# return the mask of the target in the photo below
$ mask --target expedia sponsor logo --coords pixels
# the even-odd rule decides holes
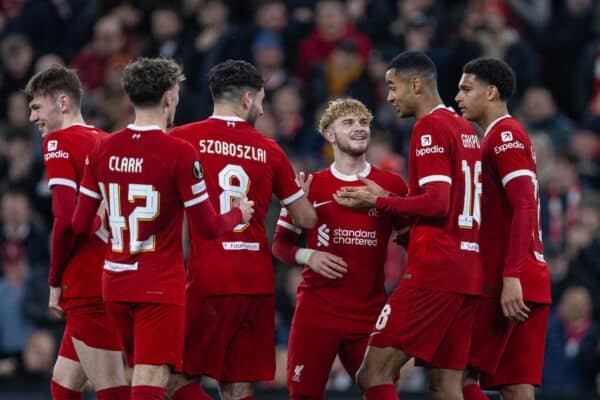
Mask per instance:
[[[422,156],[433,154],[443,154],[445,150],[442,146],[436,145],[432,147],[428,147],[421,149],[417,149],[416,151],[416,155],[417,157]]]
[[[67,159],[69,158],[69,154],[66,151],[60,150],[52,152],[50,152],[45,154],[44,157],[45,161],[47,161],[51,159],[61,159],[59,158]]]
[[[501,140],[504,142],[510,142],[514,139],[513,138],[512,132],[508,131],[505,131],[501,133]]]
[[[515,141],[515,142],[506,143],[499,146],[494,146],[494,150],[496,154],[499,154],[508,150],[513,149],[525,149],[525,148],[524,144],[519,141]]]

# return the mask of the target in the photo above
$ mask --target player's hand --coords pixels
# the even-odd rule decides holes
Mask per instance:
[[[313,178],[313,174],[304,174],[306,173],[302,171],[298,173],[296,177],[296,181],[298,184],[303,190],[306,196],[308,196]]]
[[[62,292],[62,288],[58,287],[50,286],[49,297],[49,301],[48,305],[51,314],[58,319],[64,319],[64,310],[60,307],[59,303],[61,298]]]
[[[333,196],[334,199],[339,205],[352,208],[362,208],[371,207],[375,206],[377,196],[372,193],[365,187],[346,187],[338,190]]]
[[[239,207],[242,213],[242,223],[245,223],[244,224],[249,222],[254,212],[254,201],[249,200],[247,199],[249,198],[245,197],[241,199],[236,199],[234,202],[234,206],[235,206]]]
[[[372,180],[359,176],[358,175],[358,179],[364,184],[368,191],[378,197],[387,197],[391,194],[379,185]]]
[[[503,285],[501,295],[501,305],[505,317],[509,319],[523,322],[527,319],[530,311],[529,307],[524,303],[523,298],[522,289],[519,278],[511,277],[503,277]]]
[[[307,264],[311,270],[318,274],[330,279],[337,279],[342,278],[347,271],[347,263],[340,257],[327,252],[318,251],[314,251],[310,257]]]

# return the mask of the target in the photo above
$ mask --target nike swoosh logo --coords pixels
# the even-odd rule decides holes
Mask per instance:
[[[332,200],[328,200],[330,201],[318,202],[314,201],[313,203],[313,207],[316,208],[320,207],[320,206],[330,203],[334,202]]]

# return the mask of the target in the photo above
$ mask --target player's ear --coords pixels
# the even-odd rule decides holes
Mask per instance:
[[[70,109],[71,102],[69,97],[66,94],[62,93],[57,96],[57,101],[59,108],[61,112],[65,112]]]
[[[242,108],[244,109],[248,109],[251,107],[253,100],[253,96],[251,92],[249,91],[245,91],[243,94],[241,101],[242,103]]]
[[[330,128],[326,128],[322,133],[323,136],[326,141],[332,144],[335,142],[335,137],[333,132]]]
[[[423,86],[424,82],[422,77],[418,75],[414,75],[409,78],[409,84],[411,89],[414,94],[421,94],[423,91]]]
[[[500,94],[498,88],[494,85],[488,85],[487,90],[487,100],[490,101],[500,99]]]

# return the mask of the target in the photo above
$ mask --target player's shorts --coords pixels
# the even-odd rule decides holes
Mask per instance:
[[[106,350],[117,351],[121,351],[121,344],[119,340],[115,335],[115,327],[106,310],[101,298],[83,301],[64,301],[60,303],[65,311],[66,323],[61,344],[58,355],[75,361],[79,361],[72,339],[75,338],[90,347]]]
[[[541,385],[547,325],[549,316],[550,306],[545,304],[527,304],[531,309],[528,319],[523,322],[512,321],[505,318],[498,298],[482,298],[474,322],[469,364],[480,369],[482,373],[480,381],[481,387],[487,389],[496,389],[508,384],[530,384]]]
[[[320,325],[311,322],[311,313],[297,308],[292,323],[288,346],[287,383],[292,398],[303,398],[322,399],[333,362],[338,354],[345,369],[353,379],[362,362],[369,339],[371,329],[368,325],[361,331],[345,329],[339,324],[339,320],[332,320],[331,324],[323,325],[324,316],[319,316]]]
[[[274,328],[274,295],[229,295],[210,297],[199,299],[189,299],[186,305],[186,331],[183,369],[186,374],[192,376],[206,375],[223,382],[244,382],[260,380],[273,380],[275,371]]]
[[[478,297],[411,287],[402,287],[395,290],[382,310],[376,323],[375,330],[371,335],[369,345],[380,348],[393,347],[401,350],[407,354],[416,358],[417,364],[431,368],[438,368],[462,370],[466,367],[468,361],[472,326],[478,303]]]
[[[133,303],[107,302],[106,306],[109,314],[117,326],[117,332],[122,343],[127,362],[130,367],[141,364],[160,365],[170,365],[176,372],[181,372],[183,352],[183,340],[185,320],[185,309],[183,305],[152,303]]]

